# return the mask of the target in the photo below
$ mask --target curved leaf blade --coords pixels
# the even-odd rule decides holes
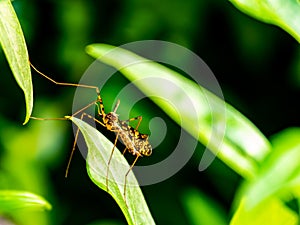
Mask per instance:
[[[265,200],[271,197],[277,197],[282,199],[286,199],[290,198],[291,194],[299,198],[300,176],[300,166],[299,162],[300,156],[300,128],[290,128],[280,132],[272,137],[273,151],[261,167],[256,178],[251,181],[246,181],[244,185],[241,188],[240,193],[237,198],[242,195],[245,196],[245,207],[251,208],[255,207]]]
[[[138,224],[155,224],[146,203],[143,195],[136,179],[132,171],[129,174],[127,178],[126,193],[126,203],[123,194],[125,178],[125,174],[129,169],[129,165],[126,160],[116,147],[109,168],[109,175],[108,192],[116,201],[125,216],[128,223],[133,225]],[[113,144],[103,135],[97,130],[78,118],[73,117],[69,117],[79,128],[83,135],[88,147],[87,164],[87,169],[90,179],[99,187],[105,191],[107,191],[106,182],[106,177],[107,165],[113,146]]]
[[[7,190],[0,190],[0,212],[6,213],[10,213],[15,211],[13,210],[22,209],[26,209],[45,210],[51,210],[51,205],[42,197],[32,193],[23,191]]]
[[[261,224],[276,225],[280,224],[289,225],[298,225],[298,218],[297,214],[284,205],[279,199],[275,198],[270,198],[262,202],[254,208],[250,209],[246,207],[243,200],[241,202],[230,223],[230,225],[244,225]]]
[[[118,69],[125,76],[160,107],[175,121],[194,137],[211,150],[222,160],[237,172],[246,178],[251,178],[255,176],[258,166],[269,153],[271,148],[269,142],[257,128],[246,118],[231,106],[207,90],[176,72],[169,69],[159,64],[139,56],[124,49],[105,44],[94,44],[87,46],[87,53],[99,60]],[[143,82],[143,79],[160,79],[161,77],[174,83],[180,90],[172,90],[172,95],[167,87],[160,87],[150,82]],[[192,114],[186,108],[187,102],[191,102],[197,110],[197,114]],[[172,105],[151,96],[158,96],[167,99],[178,107],[177,111],[174,110]],[[215,128],[224,126],[225,123],[226,128],[225,135],[222,128],[220,132]],[[182,94],[182,90],[188,90],[189,91]],[[215,122],[213,127],[211,121]]]
[[[300,43],[300,26],[299,22],[300,20],[300,2],[296,0],[230,0],[235,6],[243,12],[257,19],[270,24],[276,25],[280,27],[291,35]]]
[[[31,77],[31,73],[29,63],[29,59],[26,45],[23,33],[16,14],[14,10],[10,0],[0,0],[0,43],[2,47],[7,59],[13,74],[18,84],[24,93],[26,105],[26,113],[25,120],[23,124],[27,123],[30,117],[32,111],[33,103],[33,90]]]

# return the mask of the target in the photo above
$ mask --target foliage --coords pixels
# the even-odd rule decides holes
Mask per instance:
[[[119,150],[115,148],[114,156],[109,168],[109,176],[108,191],[119,205],[125,215],[128,224],[155,224],[152,218],[136,179],[131,172],[127,178],[126,196],[124,196],[124,182],[125,173],[129,170],[129,166]],[[82,132],[88,147],[87,166],[88,173],[93,182],[98,185],[102,189],[107,191],[106,182],[106,172],[107,168],[106,164],[110,156],[113,143],[111,142],[94,128],[75,117],[70,117],[71,120],[79,127],[81,132]]]
[[[24,208],[29,208],[46,209],[50,210],[51,209],[51,205],[41,197],[27,192],[17,191],[5,190],[1,190],[0,193],[0,200],[1,198],[0,205],[0,212],[3,213],[10,213],[16,210],[18,210]]]
[[[27,49],[24,38],[22,30],[17,17],[11,4],[10,0],[2,0],[0,3],[0,31],[1,35],[0,38],[0,42],[15,78],[20,87],[23,91],[25,95],[26,107],[26,116],[24,124],[27,123],[31,114],[33,105],[33,94],[31,78],[30,69],[28,62],[29,61]]]
[[[300,43],[300,25],[296,21],[300,21],[300,13],[299,15],[300,7],[300,2],[291,0],[279,0],[281,1],[275,0],[270,1],[264,0],[263,1],[257,0],[230,0],[233,4],[237,6],[240,10],[258,19],[268,23],[276,25],[280,27],[289,33]]]
[[[187,90],[189,98],[201,109],[196,115],[190,115],[182,107],[179,114],[171,109],[170,105],[153,98],[152,101],[162,109],[156,109],[152,102],[150,107],[144,105],[137,110],[148,122],[151,112],[160,113],[164,112],[202,144],[209,147],[220,159],[208,169],[209,185],[195,182],[200,178],[194,173],[195,167],[186,171],[190,176],[178,177],[169,184],[161,184],[153,191],[145,189],[148,206],[132,172],[128,177],[128,182],[136,184],[128,186],[127,203],[123,197],[123,183],[114,182],[118,178],[123,180],[124,176],[120,172],[128,171],[129,165],[116,148],[109,175],[114,178],[109,183],[109,192],[117,202],[129,224],[154,224],[149,208],[158,223],[188,224],[226,224],[226,207],[217,196],[221,195],[223,199],[229,198],[227,205],[232,203],[233,216],[229,224],[286,224],[295,225],[299,223],[300,168],[298,163],[300,132],[298,127],[288,128],[278,132],[270,131],[273,135],[269,139],[245,116],[232,106],[243,107],[236,103],[230,105],[173,70],[156,63],[145,62],[134,66],[123,68],[130,60],[146,60],[141,57],[128,51],[105,44],[94,44],[87,47],[88,54],[120,70],[128,80],[134,81],[139,77],[166,77]],[[19,224],[62,224],[73,220],[76,224],[81,222],[80,217],[71,211],[73,206],[79,205],[84,208],[74,194],[68,195],[71,184],[62,195],[54,195],[67,182],[53,183],[50,170],[61,170],[60,166],[64,157],[61,150],[65,148],[63,132],[66,126],[52,125],[63,121],[36,121],[22,128],[1,115],[0,120],[1,159],[0,170],[0,214]],[[148,38],[164,37],[165,31],[171,34],[168,40],[191,46],[196,43],[189,40],[196,34],[196,19],[199,13],[195,9],[199,8],[203,17],[213,3],[201,3],[195,0],[190,3],[175,1],[173,11],[168,9],[171,2],[160,3],[162,8],[147,0],[141,5],[140,1],[128,0],[129,8],[124,7],[118,21],[109,25],[116,26],[115,36],[111,36],[110,42],[118,43]],[[24,20],[24,14],[16,15],[10,1],[0,0],[0,39],[1,45],[15,79],[25,94],[26,109],[24,125],[30,117],[33,103],[31,79],[27,49],[19,21],[19,17]],[[71,66],[74,72],[80,69],[79,62],[88,62],[88,59],[81,56],[84,45],[94,42],[93,39],[86,40],[91,23],[86,15],[93,15],[94,6],[77,0],[69,9],[69,3],[63,1],[58,7],[57,14],[67,12],[64,16],[56,18],[60,25],[62,37],[57,60]],[[243,11],[261,20],[281,27],[299,41],[299,25],[294,21],[298,21],[299,1],[266,1],[237,1],[230,1]],[[87,158],[87,168],[89,177],[97,186],[106,191],[105,166],[113,145],[100,133],[75,117],[68,117],[80,128],[89,150]],[[50,118],[68,114],[62,111],[72,94],[63,92],[55,97],[60,103],[51,102],[47,99],[35,101],[37,112],[41,117]],[[203,93],[212,105],[219,120],[227,126],[222,146],[208,140],[212,131],[211,118],[207,104],[201,97]],[[104,195],[93,204],[88,201],[86,213],[94,216],[101,212],[104,219],[110,200],[105,203]],[[149,97],[154,93],[166,97],[168,90],[157,90],[149,83],[137,83],[137,87]],[[108,102],[112,97],[114,90],[122,86],[125,81],[120,79],[101,93]],[[12,114],[21,110],[14,100],[13,91],[9,89],[11,96],[9,100],[12,106],[8,107],[3,97],[3,112],[13,107]],[[229,188],[238,173],[243,179],[241,185]],[[35,211],[39,209],[51,209],[46,197],[52,203],[53,209],[50,213]],[[168,150],[175,136],[172,136],[161,149]],[[66,206],[61,199],[65,195],[74,202]],[[92,224],[120,224],[116,220],[107,222],[103,220]],[[75,180],[73,187],[80,189],[84,182]],[[21,6],[16,3],[15,8],[26,8],[33,11],[33,5]],[[241,26],[235,21],[236,29],[243,33],[245,26]],[[176,15],[176,9],[180,11],[180,16],[169,18],[167,12]],[[195,120],[203,125],[203,129],[198,133]],[[93,199],[98,197],[99,191],[90,191]],[[169,133],[175,133],[176,125],[169,121],[172,126]],[[76,171],[74,178],[85,177],[82,170],[79,177]],[[159,23],[148,23],[155,18],[160,18]],[[135,9],[132,14],[125,16],[128,9]],[[25,30],[33,29],[29,24],[24,23]],[[259,54],[265,59],[272,56],[272,52],[268,55]],[[202,149],[197,147],[197,155],[201,155]],[[14,209],[17,207],[25,207],[21,212]],[[178,101],[178,95],[173,95],[173,101]],[[224,105],[226,114],[219,111]],[[222,21],[218,20],[218,28],[222,27]],[[260,48],[247,48],[250,52]],[[144,24],[152,24],[146,30]],[[255,92],[255,87],[251,85],[251,91]],[[185,17],[189,25],[183,23]],[[272,41],[266,39],[270,47]],[[234,193],[234,201],[229,197]],[[184,119],[180,124],[179,116]],[[299,65],[295,62],[295,71]],[[253,68],[248,68],[254,75]],[[59,187],[54,192],[54,185]],[[92,190],[91,186],[83,189]],[[218,5],[226,4],[219,1]],[[207,197],[208,192],[213,198]],[[229,62],[226,56],[225,64]],[[185,214],[181,215],[183,207]],[[120,35],[125,39],[119,40]],[[231,168],[224,167],[223,163]],[[73,183],[72,176],[69,182]]]
[[[154,62],[150,62],[146,59],[120,48],[103,44],[95,44],[87,47],[87,52],[97,59],[115,67],[119,70],[132,82],[148,96],[170,116],[174,120],[195,138],[204,145],[220,157],[224,162],[230,166],[237,172],[246,178],[255,176],[257,168],[257,163],[262,160],[268,154],[270,147],[266,139],[251,122],[241,115],[238,111],[204,88],[175,72]],[[169,90],[165,88],[153,88],[155,82],[150,81],[159,81],[161,77],[180,88],[170,97]],[[190,101],[198,109],[197,114],[193,114],[187,109],[183,103]],[[213,130],[214,126],[220,127],[220,132]],[[212,142],[210,138],[212,134],[217,136]],[[238,136],[243,137],[248,136],[247,140],[243,141]],[[175,111],[173,106],[176,102],[177,110]],[[153,98],[150,96],[158,96],[162,99]],[[257,143],[252,147],[249,143]],[[190,90],[186,93],[181,90]],[[168,99],[167,104],[163,99]],[[200,130],[198,124],[202,124]],[[213,125],[211,121],[216,121]],[[222,143],[218,143],[221,138]],[[213,112],[210,110],[213,106]]]

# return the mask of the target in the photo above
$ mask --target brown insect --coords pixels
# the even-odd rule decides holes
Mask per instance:
[[[108,178],[109,168],[115,147],[119,139],[125,146],[123,153],[124,155],[127,150],[131,154],[136,156],[128,171],[127,171],[125,175],[124,192],[124,199],[126,203],[126,187],[127,177],[137,161],[139,157],[146,156],[150,156],[152,153],[152,147],[148,141],[149,135],[140,133],[138,129],[142,119],[142,117],[140,116],[126,120],[119,120],[119,116],[116,112],[119,106],[120,101],[118,100],[112,112],[105,113],[103,101],[100,95],[99,87],[81,84],[57,82],[41,72],[30,63],[31,66],[36,72],[52,82],[57,85],[68,86],[80,87],[85,88],[95,89],[97,96],[97,100],[95,100],[73,114],[72,116],[75,116],[81,113],[81,119],[86,116],[92,119],[96,122],[104,127],[108,130],[114,132],[116,135],[113,148],[110,155],[108,162],[106,176],[106,186],[108,192]],[[75,134],[75,139],[66,170],[65,176],[67,178],[71,162],[75,149],[78,138],[79,132],[79,127]],[[98,115],[102,121],[99,120],[83,111],[96,104],[98,111]],[[138,120],[138,125],[134,128],[129,125],[129,122],[133,121]],[[48,120],[45,118],[30,117],[33,119],[42,120]],[[52,118],[58,120],[66,120],[66,118]]]
[[[138,128],[141,122],[142,117],[140,116],[126,120],[119,120],[118,114],[116,112],[119,106],[120,101],[118,100],[112,112],[106,114],[104,109],[104,105],[99,94],[96,103],[98,107],[98,116],[102,117],[102,122],[91,116],[89,114],[83,113],[84,116],[87,116],[116,134],[114,145],[109,158],[108,163],[106,177],[106,186],[108,192],[108,178],[109,168],[115,147],[119,138],[125,146],[125,150],[124,148],[123,156],[127,151],[136,157],[129,169],[125,174],[124,193],[124,198],[126,201],[126,190],[127,176],[134,166],[138,158],[144,156],[150,156],[152,153],[152,147],[148,140],[149,136],[147,134],[143,134],[138,131]],[[128,123],[135,120],[138,120],[138,124],[135,128],[131,127]]]

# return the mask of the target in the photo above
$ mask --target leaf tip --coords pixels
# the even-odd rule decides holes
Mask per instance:
[[[89,44],[91,45],[87,45],[85,48],[85,51],[89,54],[91,54],[93,51],[93,44]]]
[[[26,116],[25,120],[22,125],[26,125],[28,122],[30,117]]]

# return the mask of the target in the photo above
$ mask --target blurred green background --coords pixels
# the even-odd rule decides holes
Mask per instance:
[[[97,1],[89,0],[67,0],[53,1],[15,0],[13,4],[19,18],[26,39],[31,61],[36,67],[56,80],[68,82],[77,82],[85,70],[94,60],[84,52],[85,46],[92,43],[105,43],[119,45],[134,41],[149,39],[170,41],[188,48],[200,56],[213,71],[222,88],[226,100],[247,117],[268,137],[285,128],[292,126],[299,126],[300,49],[298,43],[288,34],[276,27],[259,22],[242,13],[226,0],[198,1],[168,0],[164,1],[150,0]],[[115,221],[121,224],[127,224],[118,206],[107,193],[98,189],[88,178],[83,157],[77,151],[72,163],[69,177],[65,180],[64,173],[73,141],[72,124],[66,121],[30,121],[28,125],[22,126],[25,113],[23,94],[14,80],[3,54],[1,54],[0,64],[2,73],[0,85],[0,188],[26,190],[42,195],[52,204],[53,208],[51,212],[31,212],[37,224],[88,224],[98,220],[110,225]],[[238,175],[217,159],[205,172],[198,172],[198,167],[204,147],[199,144],[196,152],[186,166],[174,176],[163,182],[142,188],[149,207],[157,224],[195,224],[187,210],[194,207],[191,199],[196,199],[204,193],[207,200],[216,202],[220,211],[229,221],[231,214],[230,209],[233,197],[241,179]],[[71,114],[72,108],[72,100],[75,88],[55,86],[35,73],[33,79],[35,101],[33,116],[42,117],[60,117]],[[138,109],[138,113],[144,117],[141,129],[144,133],[150,132],[147,123],[152,117],[158,116],[164,119],[168,126],[168,133],[163,143],[156,148],[150,158],[143,158],[140,163],[149,163],[158,161],[168,155],[177,142],[180,128],[159,109],[146,99]],[[106,105],[111,106],[116,90],[129,82],[124,78],[118,75],[112,84],[105,87],[101,92]],[[26,224],[26,219],[20,223]]]

